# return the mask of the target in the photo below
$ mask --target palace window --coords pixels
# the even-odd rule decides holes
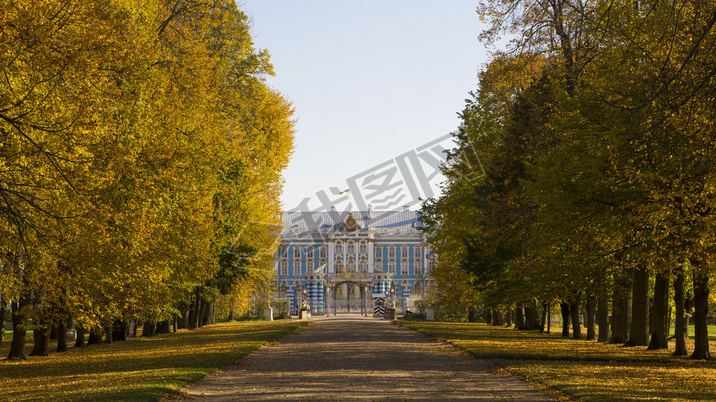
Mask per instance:
[[[414,250],[414,258],[421,258],[422,256],[422,247],[420,246],[416,246]]]
[[[294,259],[293,266],[294,276],[300,276],[302,272],[301,271],[301,260],[296,259],[295,261]]]
[[[377,259],[375,262],[375,264],[378,268],[383,269],[384,269],[383,260],[381,259]]]
[[[280,275],[284,277],[287,276],[288,276],[288,261],[281,261],[280,266]]]
[[[359,247],[359,253],[362,254],[367,254],[367,245],[365,243],[361,243]]]
[[[390,246],[388,249],[388,258],[395,258],[396,256],[396,250],[395,246]]]
[[[319,262],[320,266],[324,266],[326,265],[326,261],[325,259],[321,259]]]
[[[311,259],[314,258],[314,251],[313,247],[308,247],[306,250],[306,257],[307,259]]]
[[[301,258],[301,247],[299,246],[294,246],[293,250],[294,258]]]
[[[400,275],[404,277],[410,276],[409,275],[409,264],[408,259],[402,259],[400,265]]]
[[[338,273],[342,273],[343,271],[343,264],[341,260],[337,260],[335,264],[335,272]]]
[[[368,271],[368,265],[365,259],[361,259],[360,263],[359,264],[359,272],[363,274],[367,273]]]
[[[423,275],[422,259],[415,259],[414,264],[414,268],[415,276],[419,277]]]
[[[314,265],[314,261],[311,259],[306,261],[306,272],[313,272],[315,269]]]
[[[319,250],[319,258],[324,259],[328,258],[327,257],[327,250],[325,246],[321,246]]]
[[[394,274],[395,274],[396,270],[396,261],[392,259],[388,261],[388,272]]]
[[[282,247],[280,253],[281,258],[288,258],[288,249],[286,247]]]
[[[401,249],[401,258],[409,258],[409,248],[405,246],[404,245]]]
[[[352,241],[347,244],[347,254],[355,254],[355,247]]]
[[[380,246],[376,246],[375,249],[375,258],[378,259],[382,259],[383,257],[383,248]]]
[[[338,255],[342,255],[343,253],[343,248],[342,244],[338,243],[336,243],[335,248],[335,254]]]

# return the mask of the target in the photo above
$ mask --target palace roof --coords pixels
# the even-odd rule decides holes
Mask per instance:
[[[421,214],[417,211],[350,211],[312,212],[292,211],[283,213],[283,232],[297,232],[316,231],[323,232],[344,230],[346,222],[355,222],[357,226],[356,230],[361,231],[381,229],[402,230],[413,229],[424,226],[418,219]]]

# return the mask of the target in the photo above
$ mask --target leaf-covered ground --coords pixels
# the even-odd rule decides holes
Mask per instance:
[[[302,323],[295,321],[282,320],[273,322],[257,321],[223,324],[149,338],[135,338],[129,341],[83,348],[72,348],[66,353],[52,353],[47,357],[29,357],[24,361],[14,361],[0,360],[0,400],[159,400],[166,392],[178,390],[189,383],[194,382],[232,361],[246,355],[267,342],[273,341],[296,329]],[[9,342],[0,348],[3,357],[7,355]]]
[[[533,331],[518,331],[514,329],[474,323],[419,322],[403,322],[403,324],[467,350],[479,357],[496,358],[505,371],[524,376],[574,397],[588,401],[693,401],[716,400],[716,361],[705,362],[671,357],[673,343],[669,350],[647,351],[645,347],[627,347],[561,337],[559,333],[543,334]],[[712,355],[716,352],[712,344]]]

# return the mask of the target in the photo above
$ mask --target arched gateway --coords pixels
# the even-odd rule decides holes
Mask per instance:
[[[424,234],[418,229],[421,225],[416,211],[374,211],[369,207],[368,211],[348,212],[284,212],[283,221],[284,225],[276,261],[276,287],[279,291],[278,297],[289,300],[292,314],[296,314],[305,300],[313,314],[349,313],[382,316],[387,304],[394,303],[399,311],[413,308],[414,299],[419,299],[432,282],[430,275],[434,259]]]

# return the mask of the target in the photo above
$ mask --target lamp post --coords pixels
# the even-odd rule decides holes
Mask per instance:
[[[324,300],[324,315],[326,316],[330,316],[330,310],[329,306],[330,294],[331,289],[330,286],[326,285],[324,289],[325,289]]]
[[[308,300],[308,289],[304,287],[303,292],[303,300],[305,307],[309,310],[310,310],[310,306]]]

